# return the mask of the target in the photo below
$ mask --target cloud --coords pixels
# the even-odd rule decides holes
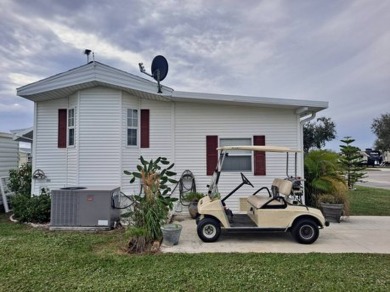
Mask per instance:
[[[373,138],[369,128],[371,119],[390,109],[388,98],[390,90],[390,32],[390,2],[361,0],[351,1],[246,1],[239,4],[234,0],[220,1],[213,0],[191,1],[168,0],[128,1],[85,1],[4,0],[0,13],[0,88],[3,125],[5,109],[11,113],[19,113],[17,103],[32,113],[32,104],[22,104],[15,95],[16,87],[59,73],[84,64],[86,59],[82,51],[87,48],[94,50],[96,60],[146,78],[138,69],[138,63],[143,62],[148,71],[154,55],[163,54],[169,61],[169,73],[163,84],[179,90],[289,98],[300,98],[329,101],[330,108],[319,115],[326,115],[334,120],[342,135],[352,133],[365,143]]]

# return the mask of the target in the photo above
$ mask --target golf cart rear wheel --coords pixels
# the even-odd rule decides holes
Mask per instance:
[[[216,241],[219,237],[221,232],[220,222],[215,219],[211,218],[204,218],[198,223],[197,230],[198,235],[201,240],[205,242],[212,242]]]
[[[294,225],[292,229],[292,234],[296,240],[298,242],[304,244],[310,244],[316,241],[319,235],[319,229],[317,225],[313,220],[309,219],[303,219],[298,221],[294,224]]]

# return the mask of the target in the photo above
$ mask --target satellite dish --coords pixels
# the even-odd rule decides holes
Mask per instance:
[[[168,63],[165,57],[160,55],[158,55],[153,59],[151,67],[151,71],[154,79],[159,82],[164,80],[166,78],[168,71]]]

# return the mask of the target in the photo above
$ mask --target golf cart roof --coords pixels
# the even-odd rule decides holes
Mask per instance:
[[[228,150],[248,150],[253,151],[272,152],[282,152],[284,153],[289,152],[293,152],[298,153],[296,152],[301,152],[301,150],[292,149],[287,147],[275,146],[256,146],[250,145],[252,146],[225,146],[217,148],[217,150],[227,151]]]

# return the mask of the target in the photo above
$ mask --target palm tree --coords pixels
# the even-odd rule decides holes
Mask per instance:
[[[341,197],[345,197],[346,191],[347,191],[345,179],[342,175],[342,170],[339,161],[339,155],[334,152],[326,150],[313,150],[306,154],[304,162],[305,178],[305,189],[306,201],[310,205],[317,206],[317,201],[319,196],[325,194]]]

